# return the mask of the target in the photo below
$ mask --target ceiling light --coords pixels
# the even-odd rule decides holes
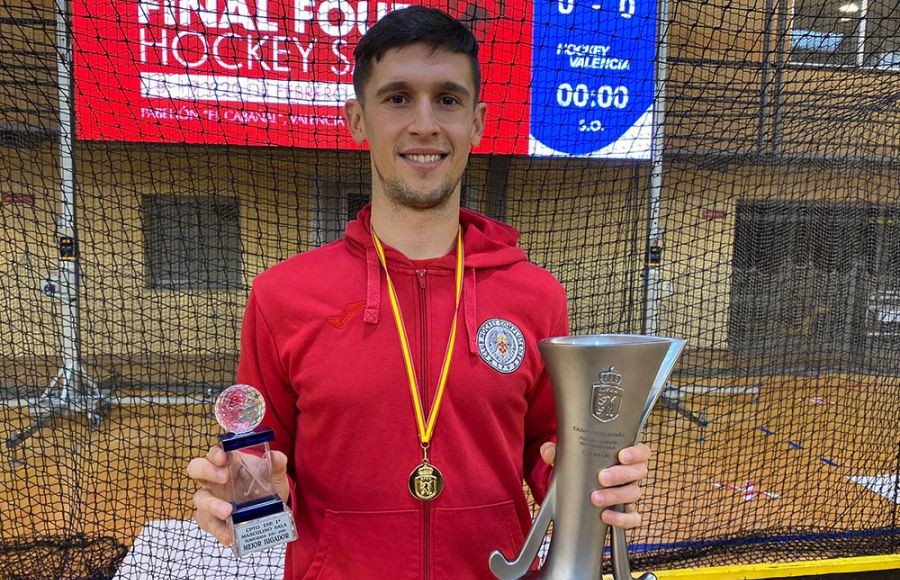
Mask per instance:
[[[842,5],[838,7],[838,10],[843,13],[854,13],[859,11],[859,5],[855,3],[851,2]]]

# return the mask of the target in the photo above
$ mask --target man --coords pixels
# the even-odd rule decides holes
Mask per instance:
[[[537,349],[539,339],[569,333],[564,289],[550,274],[526,261],[513,228],[460,208],[460,182],[470,151],[482,139],[486,105],[478,100],[477,42],[464,26],[438,10],[415,7],[392,12],[369,30],[356,49],[355,98],[346,102],[345,113],[355,141],[369,144],[372,174],[372,202],[348,225],[343,239],[279,264],[255,279],[244,319],[238,381],[256,386],[267,398],[266,424],[276,431],[274,462],[279,494],[291,504],[300,538],[287,547],[286,579],[489,579],[488,554],[496,548],[514,557],[531,522],[521,483],[525,478],[539,502],[545,494],[555,453],[555,421],[551,389]],[[636,482],[646,474],[649,449],[641,444],[620,454],[621,465],[603,472],[591,499],[598,508],[628,503],[626,513],[603,509],[601,516],[610,525],[633,528],[641,521],[633,506],[641,492]],[[225,522],[232,508],[222,492],[227,481],[224,453],[217,447],[189,464],[188,473],[201,487],[194,497],[198,524],[226,545],[233,541]]]

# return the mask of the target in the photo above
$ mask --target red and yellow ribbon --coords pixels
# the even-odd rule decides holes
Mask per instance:
[[[395,322],[400,340],[402,352],[408,376],[410,391],[413,403],[421,443],[424,447],[429,444],[433,434],[437,417],[445,389],[454,347],[464,268],[464,260],[461,228],[457,233],[457,260],[455,280],[456,293],[454,314],[449,338],[443,362],[436,395],[426,422],[414,367],[412,361],[408,337],[397,297],[387,266],[384,250],[381,242],[373,230],[372,237],[382,266],[386,275],[388,290]],[[427,381],[427,376],[422,378]],[[427,348],[426,344],[421,348]]]

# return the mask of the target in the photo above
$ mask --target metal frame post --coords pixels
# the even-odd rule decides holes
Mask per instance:
[[[35,401],[28,404],[33,423],[23,429],[13,432],[7,441],[8,447],[13,448],[56,417],[73,412],[86,413],[92,425],[98,426],[102,418],[101,394],[97,385],[84,370],[81,358],[79,293],[79,252],[77,240],[73,140],[72,91],[72,48],[69,37],[67,0],[55,0],[57,25],[56,33],[57,73],[59,119],[59,173],[61,197],[61,208],[56,225],[58,244],[59,275],[56,280],[48,279],[42,284],[44,293],[60,301],[61,351],[62,364],[55,377]]]
[[[660,286],[660,278],[661,254],[663,245],[662,232],[660,225],[660,205],[663,175],[663,158],[665,111],[665,92],[667,52],[668,0],[659,0],[657,23],[657,56],[656,77],[654,82],[655,94],[653,109],[653,135],[651,145],[651,170],[649,196],[647,244],[645,259],[645,287],[644,332],[651,335],[658,334],[658,312],[661,295]]]
[[[61,192],[61,211],[57,227],[57,234],[59,241],[59,264],[62,305],[61,310],[62,341],[61,345],[63,378],[60,387],[64,397],[69,389],[76,393],[80,391],[81,381],[79,331],[80,316],[78,298],[79,291],[78,252],[76,232],[76,219],[71,104],[71,73],[72,51],[68,39],[68,29],[66,0],[56,0],[57,18],[57,29],[56,36],[60,153],[59,173]]]
[[[668,0],[659,0],[657,23],[657,40],[658,44],[653,117],[653,136],[651,146],[651,168],[649,196],[647,244],[644,269],[645,295],[643,332],[655,336],[659,331],[659,305],[661,301],[660,274],[664,237],[664,232],[660,225],[660,208],[663,178],[663,164],[664,142],[667,49],[668,45],[666,37],[668,25],[669,7]],[[676,412],[701,427],[706,427],[709,423],[702,413],[696,413],[685,407],[680,402],[682,395],[681,389],[667,382],[659,400],[660,407]]]

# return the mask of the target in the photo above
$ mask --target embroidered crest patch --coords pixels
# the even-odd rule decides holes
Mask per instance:
[[[525,351],[525,341],[523,333],[516,325],[503,319],[494,318],[485,321],[480,327],[477,334],[477,341],[480,355],[483,361],[499,372],[506,374],[511,373],[518,369],[524,359]]]

